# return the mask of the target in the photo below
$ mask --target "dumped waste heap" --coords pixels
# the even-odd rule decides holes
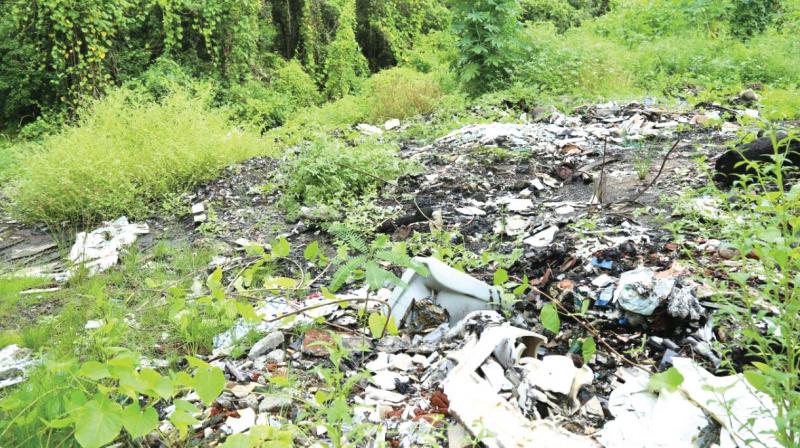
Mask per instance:
[[[405,145],[401,155],[420,164],[425,170],[386,187],[376,206],[393,216],[374,229],[396,241],[414,242],[415,236],[438,232],[467,252],[505,258],[512,267],[499,273],[490,261],[468,259],[456,268],[425,248],[414,258],[415,268],[397,272],[400,285],[372,289],[352,280],[336,295],[325,288],[333,273],[320,270],[302,295],[275,292],[300,288],[277,280],[256,302],[257,322],[241,319],[236,326],[214,338],[214,351],[204,359],[225,372],[225,391],[207,407],[194,392],[183,398],[202,409],[189,437],[194,445],[213,446],[260,426],[312,428],[294,441],[297,446],[337,446],[344,434],[354,434],[357,446],[469,446],[476,440],[488,447],[745,447],[754,436],[766,447],[779,446],[772,436],[774,405],[740,376],[720,375],[719,333],[710,319],[718,305],[710,300],[714,292],[681,259],[687,252],[698,258],[731,259],[733,250],[720,240],[678,242],[633,210],[661,206],[656,200],[708,181],[688,160],[720,151],[706,142],[730,140],[738,127],[726,122],[717,130],[697,127],[708,115],[671,113],[648,105],[611,103],[579,109],[574,117],[547,110],[522,124],[494,123],[463,127],[427,146]],[[193,194],[188,228],[208,220],[208,201],[224,198],[219,217],[240,234],[226,234],[231,250],[208,266],[225,292],[246,289],[241,277],[257,246],[261,254],[271,248],[246,229],[266,213],[280,201],[280,191],[269,192],[247,185],[267,163],[256,158]],[[119,251],[151,228],[121,220],[79,238],[98,253],[83,252],[100,271],[116,263]],[[174,429],[168,419],[176,406],[159,408],[160,429],[145,438],[150,446],[163,446]],[[291,224],[285,235],[290,242],[305,243],[320,228],[308,218]],[[18,363],[0,381],[22,381],[22,370],[32,364],[28,354],[8,347],[1,352]],[[657,153],[641,177],[631,157],[630,147],[653,146]],[[348,414],[338,429],[312,420],[307,407]],[[22,242],[2,249],[13,258],[32,251]],[[712,200],[691,204],[700,213],[716,213]],[[320,269],[293,253],[293,262],[311,271]],[[198,281],[188,300],[197,300],[207,293]],[[357,130],[374,136],[385,132],[374,126],[359,126]],[[747,429],[734,418],[754,419]],[[393,133],[403,125],[394,123],[384,131]],[[147,360],[156,367],[165,360]]]

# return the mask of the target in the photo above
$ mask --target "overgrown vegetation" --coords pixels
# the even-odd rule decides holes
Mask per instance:
[[[775,404],[776,439],[784,446],[796,446],[800,441],[800,421],[797,411],[800,401],[798,382],[800,367],[797,342],[800,337],[800,323],[797,318],[800,307],[800,258],[797,229],[800,224],[800,184],[786,182],[786,157],[782,150],[791,140],[799,138],[793,133],[781,141],[773,131],[771,135],[776,152],[772,163],[762,164],[750,162],[753,175],[742,176],[734,190],[734,195],[712,188],[691,193],[677,208],[688,215],[671,226],[684,232],[699,233],[702,238],[709,234],[726,242],[741,265],[739,269],[725,268],[726,276],[716,281],[717,299],[720,309],[715,325],[727,328],[722,333],[723,341],[718,346],[729,369],[735,373],[744,363],[744,376],[753,387],[769,396]],[[693,204],[701,198],[710,199],[721,212],[716,216],[705,214],[699,217]],[[747,425],[746,416],[731,416],[736,425]],[[754,443],[759,445],[761,435],[753,434]],[[728,333],[733,328],[736,334]]]
[[[288,217],[316,219],[339,247],[330,260],[317,244],[304,248],[305,262],[316,269],[333,268],[332,291],[351,281],[365,281],[371,292],[399,280],[389,267],[423,269],[408,254],[431,255],[463,270],[495,268],[494,283],[511,303],[523,294],[529,279],[510,279],[507,272],[522,256],[523,249],[500,252],[492,240],[481,255],[469,251],[459,230],[434,228],[395,245],[370,233],[385,217],[362,205],[416,167],[397,156],[405,139],[429,140],[463,124],[500,117],[488,111],[505,100],[539,106],[569,107],[581,102],[653,97],[658,103],[715,101],[727,105],[742,89],[753,89],[760,98],[748,106],[770,121],[800,118],[800,4],[795,0],[218,0],[201,1],[107,0],[13,0],[0,4],[0,193],[3,208],[25,223],[86,226],[122,215],[145,220],[157,210],[182,207],[181,195],[230,164],[257,155],[286,156],[276,179]],[[213,336],[255,315],[249,299],[263,298],[263,291],[283,290],[287,296],[303,294],[309,278],[281,264],[292,249],[280,238],[270,250],[252,246],[247,254],[256,260],[231,279],[207,268],[216,251],[210,247],[159,243],[146,256],[132,249],[117,269],[89,279],[79,275],[60,291],[21,297],[24,289],[50,286],[47,280],[3,273],[0,279],[0,318],[46,302],[54,308],[48,320],[21,319],[3,326],[0,347],[14,342],[45,355],[27,382],[0,398],[0,446],[98,446],[115,441],[134,444],[157,423],[153,416],[169,403],[176,407],[170,419],[184,439],[195,407],[181,399],[184,392],[194,391],[208,404],[221,389],[221,372],[195,357],[211,353]],[[743,365],[749,383],[775,399],[780,442],[789,447],[800,445],[798,371],[800,256],[798,246],[800,187],[784,185],[780,159],[730,194],[708,189],[726,215],[674,224],[731,241],[745,267],[718,284],[722,321],[737,331],[725,354],[730,369]],[[225,446],[290,446],[297,432],[317,430],[308,421],[322,424],[337,443],[357,443],[377,428],[364,424],[343,435],[341,428],[352,423],[346,395],[364,375],[347,376],[342,368],[347,351],[336,338],[328,347],[332,364],[316,372],[323,381],[313,403],[306,403],[294,422],[281,430],[259,427],[246,436],[232,436]],[[402,130],[367,137],[354,128],[360,122],[381,126],[389,119],[402,119]],[[561,329],[560,310],[550,303],[538,311],[544,328],[556,334]],[[359,315],[374,337],[382,336],[393,324],[385,315]],[[208,220],[197,231],[209,239],[222,230],[209,203]],[[596,352],[595,339],[585,334],[576,340],[586,360]],[[646,180],[653,156],[643,153],[634,161],[639,177]],[[284,392],[291,387],[290,374],[272,376],[269,389]],[[168,361],[156,369],[141,364],[140,356]],[[89,318],[102,324],[90,332],[84,327]],[[137,328],[127,318],[137,315]]]
[[[201,181],[212,178],[222,168],[233,162],[267,152],[267,148],[258,136],[230,124],[226,112],[209,107],[203,97],[178,90],[156,103],[131,90],[119,90],[98,101],[78,123],[40,141],[28,143],[16,177],[6,191],[12,212],[23,220],[56,223],[64,221],[76,223],[92,223],[111,216],[143,217],[147,215],[151,207],[168,195],[185,190]]]

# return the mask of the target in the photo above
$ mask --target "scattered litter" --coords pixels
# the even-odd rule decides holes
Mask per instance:
[[[119,256],[121,251],[135,242],[138,236],[149,233],[149,228],[147,224],[129,224],[127,217],[122,217],[89,233],[81,232],[76,235],[76,241],[69,254],[69,259],[76,264],[81,264],[92,274],[102,272],[117,264],[119,260]]]
[[[35,362],[32,356],[32,350],[20,347],[15,344],[7,346],[0,350],[0,389],[20,383],[25,380],[27,371]]]

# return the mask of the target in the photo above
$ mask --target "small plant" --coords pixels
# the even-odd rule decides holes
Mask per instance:
[[[63,428],[71,428],[75,439],[82,448],[100,448],[118,439],[123,431],[130,440],[140,439],[157,428],[159,419],[155,404],[169,402],[176,408],[168,418],[184,438],[190,426],[198,422],[193,416],[200,410],[188,401],[174,398],[181,392],[194,390],[206,405],[210,405],[224,388],[225,378],[221,370],[193,357],[186,358],[194,373],[174,372],[164,375],[153,369],[138,367],[140,355],[129,351],[111,349],[112,356],[106,361],[86,361],[79,366],[74,362],[47,362],[44,368],[49,372],[49,378],[62,377],[66,382],[52,384],[56,387],[47,393],[48,406],[31,409],[41,397],[28,397],[32,390],[23,388],[0,402],[0,413],[7,416],[0,425],[0,439],[12,430],[22,438],[26,435],[18,430],[42,419],[48,432],[57,433]],[[25,440],[20,438],[17,443],[24,444]]]
[[[209,205],[207,209],[206,220],[198,226],[197,230],[204,235],[209,236],[215,236],[221,234],[224,229],[224,223],[220,219],[213,206]]]
[[[350,352],[342,344],[341,336],[331,332],[332,342],[317,341],[313,344],[323,345],[329,351],[330,368],[319,367],[315,370],[324,382],[324,386],[314,394],[314,402],[312,408],[317,416],[314,420],[323,422],[329,437],[334,447],[350,446],[357,445],[367,436],[368,432],[374,425],[367,423],[353,424],[353,411],[348,400],[353,388],[360,382],[369,378],[369,373],[365,371],[351,372],[344,368],[343,362]],[[345,426],[351,427],[347,432],[342,431]]]

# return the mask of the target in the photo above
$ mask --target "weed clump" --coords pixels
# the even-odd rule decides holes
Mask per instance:
[[[412,171],[412,166],[397,157],[395,147],[370,141],[354,147],[345,147],[333,141],[325,140],[317,140],[290,163],[290,167],[286,171],[290,175],[286,181],[283,205],[291,212],[296,212],[303,205],[311,206],[320,205],[337,206],[348,200],[376,191],[380,187],[402,175]]]
[[[200,182],[213,178],[222,167],[267,151],[257,135],[232,127],[224,110],[210,108],[202,95],[189,94],[179,89],[159,102],[149,101],[128,88],[113,92],[86,111],[78,123],[38,142],[27,143],[25,159],[20,162],[18,175],[6,191],[13,214],[21,220],[28,222],[56,222],[89,223],[124,215],[140,219],[148,214],[152,206],[171,194],[184,191]]]
[[[372,77],[368,84],[368,98],[370,118],[375,121],[395,118],[400,119],[422,114],[431,113],[436,109],[438,102],[442,95],[442,89],[432,76],[421,74],[412,69],[406,68],[394,68],[380,73]]]

